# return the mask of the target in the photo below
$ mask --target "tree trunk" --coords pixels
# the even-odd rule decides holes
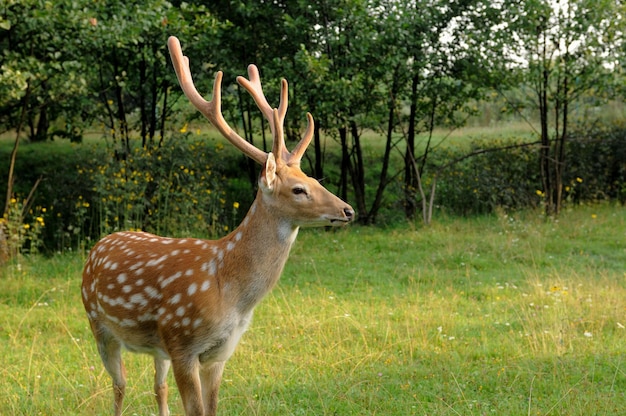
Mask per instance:
[[[141,59],[139,63],[139,79],[140,83],[139,88],[139,95],[138,100],[139,104],[141,124],[140,131],[141,137],[142,147],[146,147],[148,135],[148,116],[146,107],[147,105],[146,89],[147,87],[146,65],[145,52],[142,47],[140,47],[141,53]]]
[[[419,75],[415,74],[412,79],[410,110],[408,122],[407,143],[404,158],[404,205],[405,215],[407,219],[411,220],[415,218],[417,207],[416,203],[418,180],[418,173],[415,168],[416,164],[414,159],[415,151],[416,122],[417,114],[417,89],[419,81]]]
[[[313,137],[314,145],[315,161],[313,174],[316,179],[320,180],[324,178],[323,167],[323,151],[321,141],[321,132],[320,127],[317,123],[314,127],[314,139]]]
[[[341,160],[341,165],[340,180],[338,194],[341,199],[347,200],[348,190],[348,176],[350,172],[350,158],[349,151],[347,143],[347,129],[344,125],[338,129],[340,141],[342,157]]]
[[[365,190],[364,169],[365,171],[362,151],[362,147],[360,141],[360,137],[357,124],[354,120],[350,120],[349,123],[352,142],[351,162],[349,166],[355,195],[355,204],[357,207],[358,219],[361,224],[371,224],[371,218],[367,208]]]
[[[548,114],[548,102],[547,98],[549,77],[547,68],[544,67],[542,71],[542,78],[540,82],[538,94],[539,98],[539,104],[541,131],[540,169],[544,193],[545,209],[546,216],[554,214],[553,195],[554,197],[552,175],[551,150],[551,142],[549,137]]]

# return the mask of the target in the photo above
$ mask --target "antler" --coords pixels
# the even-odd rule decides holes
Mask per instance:
[[[181,88],[191,102],[228,140],[245,154],[260,164],[264,164],[268,154],[255,147],[232,130],[223,117],[221,110],[221,89],[222,71],[217,72],[213,90],[213,98],[210,102],[203,99],[194,86],[189,66],[189,58],[183,55],[179,40],[173,36],[168,39],[168,45],[171,57]],[[284,141],[283,129],[284,121],[288,105],[288,83],[284,78],[281,83],[280,103],[278,109],[271,108],[263,92],[258,69],[255,65],[249,65],[248,70],[249,79],[239,76],[236,81],[249,92],[264,116],[268,120],[273,138],[273,152],[279,163],[283,162],[289,165],[299,165],[302,157],[313,136],[314,130],[314,122],[311,114],[307,112],[307,128],[303,137],[292,152],[287,151]]]
[[[216,75],[213,88],[213,100],[207,101],[200,95],[195,87],[190,71],[189,62],[189,58],[183,55],[179,40],[173,36],[168,39],[168,46],[175,71],[180,84],[183,91],[193,105],[204,115],[208,118],[211,122],[228,140],[245,154],[260,164],[264,164],[267,158],[267,154],[263,151],[255,147],[244,139],[229,127],[221,112],[221,87],[222,73],[220,70]]]

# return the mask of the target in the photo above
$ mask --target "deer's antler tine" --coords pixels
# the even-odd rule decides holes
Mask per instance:
[[[290,153],[288,160],[288,164],[295,165],[299,165],[302,158],[313,137],[314,133],[314,120],[312,114],[307,112],[307,128],[303,137]]]
[[[280,119],[279,109],[273,109],[273,116],[272,120],[275,126],[275,133],[273,138],[273,142],[272,153],[276,156],[281,156],[277,157],[276,161],[279,166],[284,163],[288,161],[289,154],[286,148],[284,140],[283,131],[283,125]]]
[[[283,126],[288,104],[288,86],[287,81],[283,79],[281,83],[281,91],[280,102],[277,114],[275,114],[275,109],[271,107],[264,94],[258,69],[255,65],[251,64],[248,68],[248,73],[249,79],[242,77],[237,78],[238,83],[248,91],[251,95],[264,116],[268,121],[270,125],[270,129],[275,143],[280,140],[279,150],[274,146],[272,151],[277,158],[286,161],[290,158],[284,142]]]
[[[237,82],[248,91],[263,114],[270,124],[270,125],[273,134],[274,131],[273,120],[273,109],[268,102],[263,91],[258,68],[252,64],[248,66],[248,72],[249,80],[241,76],[237,77]]]
[[[168,40],[168,47],[173,65],[181,88],[192,104],[198,108],[202,113],[206,115],[208,103],[198,92],[194,85],[189,65],[189,58],[183,55],[180,42],[177,38],[172,36]]]
[[[278,108],[279,114],[279,119],[281,124],[284,125],[284,122],[288,106],[288,83],[286,79],[282,79],[281,82],[280,103]]]

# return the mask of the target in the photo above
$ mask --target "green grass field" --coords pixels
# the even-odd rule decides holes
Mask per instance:
[[[398,227],[389,229],[351,227],[333,232],[302,230],[278,287],[257,307],[255,319],[226,368],[220,396],[220,415],[619,415],[626,407],[626,210],[622,206],[595,205],[566,210],[558,220],[547,220],[538,212],[465,219],[439,218],[431,228]],[[23,258],[0,272],[0,354],[2,358],[0,415],[106,415],[112,412],[111,382],[99,359],[80,300],[80,276],[84,252],[47,257]],[[148,415],[157,412],[152,392],[153,369],[151,357],[125,354],[129,378],[125,415]],[[170,373],[172,415],[180,415],[184,412]]]

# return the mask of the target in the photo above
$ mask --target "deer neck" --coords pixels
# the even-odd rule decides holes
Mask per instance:
[[[237,295],[239,310],[251,310],[273,287],[280,277],[292,246],[298,233],[298,227],[286,219],[278,217],[264,201],[260,190],[256,199],[241,224],[232,232],[221,240],[222,246],[229,253],[224,255],[224,268],[231,271],[232,280],[230,284]]]

